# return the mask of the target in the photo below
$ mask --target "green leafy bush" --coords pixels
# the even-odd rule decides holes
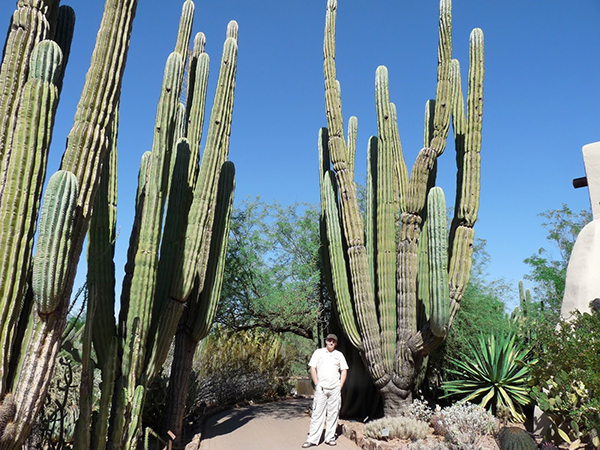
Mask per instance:
[[[500,410],[507,408],[514,419],[524,421],[522,407],[530,404],[528,383],[530,378],[529,369],[524,362],[527,357],[528,351],[516,343],[515,335],[510,334],[498,336],[492,335],[486,337],[481,335],[472,345],[472,357],[465,355],[461,358],[452,358],[451,361],[457,369],[450,370],[458,378],[442,384],[446,393],[444,397],[456,396],[465,401],[478,401],[483,408],[487,407],[495,414]]]
[[[575,312],[569,321],[561,320],[556,328],[538,329],[539,340],[535,352],[537,361],[532,366],[532,383],[531,396],[546,414],[552,423],[553,436],[547,436],[558,443],[563,441],[573,446],[581,442],[592,442],[596,446],[600,446],[598,435],[600,428],[600,315]]]
[[[188,412],[202,404],[224,406],[246,401],[261,401],[287,394],[289,390],[288,381],[290,373],[293,348],[285,346],[280,336],[266,331],[251,330],[229,333],[217,327],[201,345],[193,367],[193,378],[188,399]]]
[[[296,349],[286,344],[279,335],[263,330],[246,330],[233,333],[225,330],[221,327],[215,327],[207,337],[199,344],[194,360],[185,411],[185,420],[192,421],[204,415],[207,410],[215,407],[224,408],[248,402],[261,402],[287,395],[291,389],[289,382],[291,367]],[[154,380],[148,391],[143,417],[144,425],[158,430],[162,409],[166,401],[167,387],[170,374],[163,370]],[[165,367],[170,367],[171,354],[166,361]]]

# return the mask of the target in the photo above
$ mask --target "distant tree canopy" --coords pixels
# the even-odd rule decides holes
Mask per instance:
[[[541,247],[537,253],[523,261],[530,266],[531,272],[524,277],[533,283],[534,298],[539,303],[539,307],[552,317],[554,321],[558,318],[564,293],[567,267],[577,236],[584,226],[592,220],[592,213],[588,210],[583,210],[578,213],[574,212],[564,203],[560,209],[546,211],[539,215],[546,219],[542,226],[548,231],[547,239],[558,249],[558,259],[553,258],[551,252]]]
[[[276,332],[289,332],[310,339],[315,335],[315,326],[321,323],[325,307],[321,287],[319,249],[319,213],[313,205],[300,203],[285,207],[277,203],[267,204],[257,199],[244,201],[233,213],[221,301],[216,321],[231,330],[245,330],[255,328],[263,328]]]

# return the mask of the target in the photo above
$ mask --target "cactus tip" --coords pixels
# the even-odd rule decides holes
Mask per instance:
[[[237,41],[238,40],[239,32],[239,28],[238,24],[235,20],[231,20],[228,24],[227,29],[227,38],[233,38]]]

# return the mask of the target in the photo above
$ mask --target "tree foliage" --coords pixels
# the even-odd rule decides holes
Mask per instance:
[[[312,338],[315,333],[315,326],[321,322],[325,306],[321,288],[319,250],[318,213],[313,205],[298,203],[285,207],[277,203],[267,204],[257,199],[244,201],[232,214],[231,231],[227,256],[221,304],[216,320],[230,330],[245,330],[255,328],[264,328],[276,332],[290,332],[306,338]]]
[[[534,348],[537,361],[532,367],[533,381],[532,397],[551,420],[557,434],[554,438],[559,442],[564,441],[569,443],[579,439],[586,440],[597,439],[600,428],[600,343],[600,313],[596,312],[591,314],[575,312],[568,322],[561,319],[556,327],[539,328],[536,348]],[[599,439],[594,445],[600,445]]]
[[[558,317],[564,293],[567,267],[577,236],[586,224],[592,220],[592,213],[588,210],[583,210],[578,213],[574,212],[564,203],[560,209],[546,211],[539,215],[546,219],[542,225],[548,232],[547,238],[558,251],[558,257],[554,257],[552,253],[544,248],[540,248],[537,253],[524,260],[530,266],[531,272],[524,277],[535,284],[533,288],[535,299],[540,303],[539,308],[555,322]]]

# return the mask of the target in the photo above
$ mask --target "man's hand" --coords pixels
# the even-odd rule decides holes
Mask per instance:
[[[346,380],[347,375],[347,371],[346,369],[341,371],[340,380],[340,387],[344,387],[343,386]]]
[[[310,367],[310,372],[312,380],[315,386],[315,388],[318,384],[318,379],[317,372],[315,367]]]

